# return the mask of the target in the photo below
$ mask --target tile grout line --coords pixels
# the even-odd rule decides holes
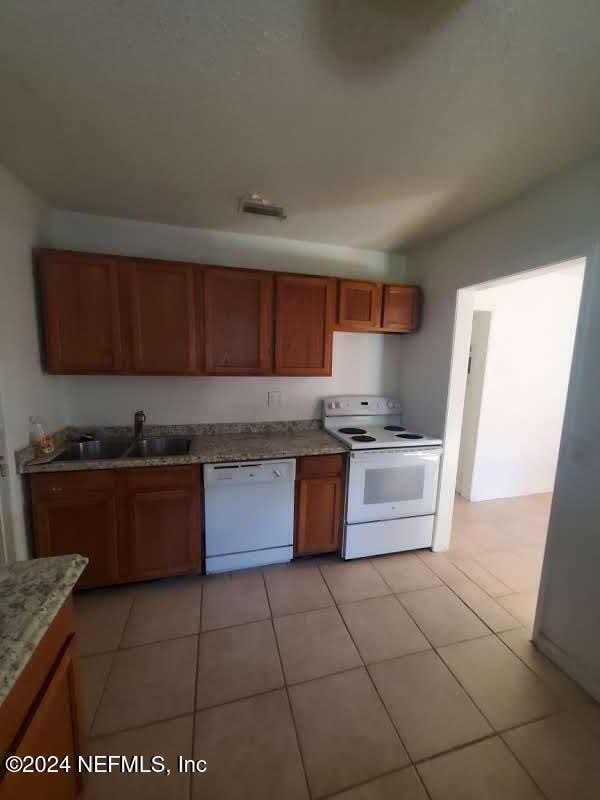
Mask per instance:
[[[92,732],[102,703],[104,699],[110,678],[113,671],[117,653],[124,634],[125,629],[130,620],[134,602],[134,597],[132,596],[127,616],[121,632],[116,650],[100,654],[101,655],[107,655],[108,653],[112,653],[110,665],[103,685],[101,694],[96,706],[87,734],[86,739],[92,739]]]
[[[88,737],[89,741],[98,741],[116,735],[145,729],[160,724],[182,719],[193,716],[193,712],[187,712],[173,716],[161,718],[146,722],[142,724],[115,729]]]
[[[284,678],[286,691],[288,698],[288,704],[290,708],[290,712],[292,715],[292,719],[294,724],[298,746],[302,760],[302,754],[299,742],[299,738],[295,724],[295,719],[293,715],[293,711],[291,709],[291,705],[288,688],[287,680],[285,680],[285,674],[283,670],[283,666],[281,662],[281,655],[279,651],[279,645],[274,627],[274,619],[271,608],[270,604],[270,600],[266,586],[266,582],[263,573],[263,583],[265,586],[267,600],[269,607],[270,613],[270,617],[269,617],[274,634],[279,657],[282,668],[282,673],[284,674]],[[504,743],[503,734],[511,730],[525,726],[549,717],[555,716],[556,714],[562,712],[553,712],[537,719],[531,720],[524,722],[512,727],[513,728],[508,728],[502,731],[495,731],[492,725],[492,733],[482,739],[478,740],[481,741],[489,738],[500,737]],[[521,659],[518,654],[513,651],[506,643],[501,640],[499,635],[495,631],[491,631],[490,635],[496,636],[510,651],[512,653],[534,674],[537,679],[541,681],[541,678],[534,672],[535,671]],[[136,726],[135,728],[123,729],[126,730],[135,730],[141,728],[147,727],[167,720],[157,720],[152,722],[147,723],[141,726]],[[452,750],[449,750],[431,757],[427,759],[421,759],[421,761],[413,761],[409,754],[410,763],[414,765],[431,759],[448,752],[452,752]],[[359,667],[357,668],[366,668],[369,673],[368,667],[371,666],[365,664],[361,654],[357,647],[353,637],[348,629],[348,633],[354,644],[363,662],[363,667]],[[337,610],[341,617],[344,624],[347,628],[344,618],[340,610],[340,606],[345,604],[339,604],[335,601],[334,597],[334,606]],[[126,622],[121,635],[121,642],[123,638],[124,631],[132,612],[134,600],[133,598],[129,611],[128,620]],[[117,651],[107,651],[104,653],[94,654],[90,654],[89,658],[90,657],[100,655],[113,654],[113,661]],[[374,599],[377,597],[395,596],[392,591],[391,594],[383,595],[378,595],[372,598],[362,598],[363,600]],[[94,738],[101,738],[104,736],[110,736],[121,731],[114,731],[114,732],[103,734],[99,737],[91,737]],[[375,690],[379,696],[382,703],[389,717],[389,712],[387,712],[387,708],[381,697],[375,686]],[[316,565],[322,577],[326,584],[329,591],[331,591],[324,577],[321,572],[319,565]],[[466,747],[475,743],[475,741],[458,747],[453,749],[463,749],[463,747]],[[241,627],[241,625],[248,623],[239,623],[238,625],[230,626],[223,626],[226,627]],[[368,782],[389,773],[382,773],[381,775],[374,778],[370,778]],[[456,594],[450,585],[443,583],[453,592],[456,596]],[[194,703],[194,709],[193,713],[194,717],[194,721],[197,712],[195,708],[195,701]],[[113,668],[111,664],[111,668],[108,673],[107,679],[105,683],[108,683],[108,677]],[[326,676],[320,676],[310,680],[318,680],[323,677],[328,677]],[[307,780],[306,771],[303,762],[303,767],[305,775],[305,780]],[[439,655],[435,646],[433,646],[433,649],[439,657]],[[186,714],[184,715],[180,715],[174,718],[180,718],[184,716],[189,716]],[[196,675],[198,671],[198,661],[197,659],[196,668]],[[153,643],[145,643],[136,646],[142,646]],[[406,767],[399,768],[400,770],[404,769],[409,768],[408,764]],[[422,782],[420,774],[417,769],[417,774]],[[235,702],[240,699],[245,699],[243,698],[239,698],[230,702]],[[349,601],[349,603],[354,602],[362,602],[359,600],[355,601]],[[394,660],[396,659],[384,659],[381,661]],[[220,705],[226,705],[224,704],[215,704],[217,705],[212,707],[217,707]],[[295,612],[296,614],[301,613],[310,613],[308,612]],[[189,636],[185,637],[173,637],[176,638],[189,638]],[[134,648],[122,648],[118,648],[125,650]],[[420,629],[417,623],[413,620],[416,626]],[[402,738],[398,733],[401,742],[403,743]],[[381,576],[384,583],[387,583],[383,577]],[[196,683],[195,692],[197,689],[197,679]],[[472,580],[467,576],[466,580]],[[460,600],[466,605],[463,600],[459,597]],[[373,665],[377,663],[382,663],[380,662],[373,662]],[[447,669],[449,669],[445,662],[444,663]],[[393,720],[391,720],[392,724],[395,727]],[[309,611],[316,610],[320,610],[318,609],[312,609]],[[406,657],[412,654],[405,654]],[[429,642],[429,641],[425,635],[425,639]],[[348,671],[350,670],[343,670],[340,672]],[[400,656],[396,658],[401,658],[404,656]],[[391,772],[395,772],[399,770],[394,770]],[[419,652],[427,652],[425,651],[416,651]],[[353,667],[352,669],[356,669],[357,667]],[[263,692],[257,694],[265,694]],[[338,673],[330,673],[333,674],[340,674]],[[303,680],[300,684],[305,682]],[[505,742],[506,746],[508,747],[507,743]],[[331,607],[330,605],[325,608]],[[472,641],[470,640],[463,640],[466,641]],[[457,680],[460,685],[460,680],[459,682],[457,678]],[[214,630],[220,630],[218,628]],[[481,636],[476,638],[482,638]],[[99,707],[101,701],[98,704]],[[481,711],[483,717],[485,717]],[[352,786],[347,788],[353,788]],[[287,615],[281,615],[284,616],[289,616]],[[166,641],[164,640],[158,640],[161,641]],[[451,644],[456,644],[455,642]],[[360,785],[359,783],[355,785]],[[256,696],[258,695],[251,695]],[[472,582],[475,583],[475,581]]]
[[[542,797],[546,798],[546,800],[550,800],[549,796],[542,789],[533,775],[523,762],[516,752],[511,748],[509,742],[504,737],[504,733],[511,732],[507,730],[503,732],[503,733],[500,737],[505,746],[532,781],[539,790]],[[533,722],[538,722],[549,718],[556,715],[550,715],[536,720],[531,721]],[[518,728],[514,728],[510,730],[515,730]],[[525,726],[517,726],[521,728]]]
[[[415,765],[412,762],[402,767],[383,772],[376,776],[360,782],[326,794],[319,796],[318,800],[331,800],[350,791],[360,788],[365,787],[374,782],[392,775],[407,771],[413,771],[417,777],[425,792],[426,797],[430,800],[431,796],[424,785],[421,777]]]
[[[414,763],[406,744],[397,727],[375,683],[366,663],[358,646],[336,601],[336,609],[349,636],[363,664],[362,668],[366,673],[371,684],[388,718],[409,761],[409,766]]]
[[[272,614],[272,609],[267,584],[263,570],[261,570],[261,575],[264,589],[270,614],[269,618],[275,642],[284,684],[284,688],[287,700],[289,712],[293,727],[305,785],[308,797],[313,797],[309,784],[304,754],[302,750],[300,739],[291,701],[287,679],[280,650],[279,644]]]

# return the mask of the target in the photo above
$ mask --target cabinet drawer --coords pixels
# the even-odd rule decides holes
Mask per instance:
[[[200,480],[200,468],[197,464],[189,466],[171,466],[152,468],[135,468],[122,471],[121,485],[127,489],[145,489],[152,490],[196,486]]]
[[[336,476],[342,473],[344,465],[344,456],[341,454],[334,454],[330,455],[304,456],[298,459],[298,477],[327,476]]]
[[[116,483],[115,470],[89,470],[89,471],[42,474],[36,474],[31,476],[32,497],[34,501],[46,498],[52,498],[63,495],[76,494],[83,492],[98,492],[114,490]]]

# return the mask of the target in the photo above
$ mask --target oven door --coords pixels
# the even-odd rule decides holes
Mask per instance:
[[[439,465],[442,448],[431,448],[417,449],[366,450],[351,453],[348,483],[347,519],[348,524],[434,514],[436,507]]]

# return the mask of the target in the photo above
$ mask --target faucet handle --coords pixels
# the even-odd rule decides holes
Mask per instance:
[[[146,420],[146,415],[144,411],[143,410],[139,410],[135,412],[134,418],[143,422],[147,421]]]

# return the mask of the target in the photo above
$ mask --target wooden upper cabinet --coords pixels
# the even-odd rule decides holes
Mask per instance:
[[[337,329],[351,331],[370,331],[379,329],[381,325],[382,301],[382,285],[378,283],[350,280],[339,280],[338,312]]]
[[[117,372],[122,369],[121,322],[118,273],[118,260],[114,257],[61,251],[42,251],[38,258],[45,327],[45,366],[48,371],[54,373],[106,373]]]
[[[153,261],[130,261],[123,264],[122,269],[126,276],[125,284],[128,290],[128,308],[130,312],[130,349],[133,372],[151,374],[189,374],[197,372],[197,344],[198,328],[196,316],[196,297],[193,265]]]
[[[273,367],[273,303],[274,279],[270,272],[208,267],[203,270],[204,360],[204,371],[213,374],[258,375],[271,374]]]
[[[275,373],[281,375],[306,375],[327,376],[332,374],[332,351],[336,293],[336,279],[320,277],[293,275],[276,275],[275,322]]]
[[[263,271],[43,249],[38,258],[45,331],[45,368],[53,374],[123,373],[128,374],[188,375],[192,374],[326,376],[332,373],[333,329],[368,332],[411,332],[418,328],[421,303],[420,289],[414,286]]]
[[[383,295],[382,331],[391,332],[411,332],[417,329],[419,324],[421,303],[421,292],[419,286],[405,285],[385,285]]]

